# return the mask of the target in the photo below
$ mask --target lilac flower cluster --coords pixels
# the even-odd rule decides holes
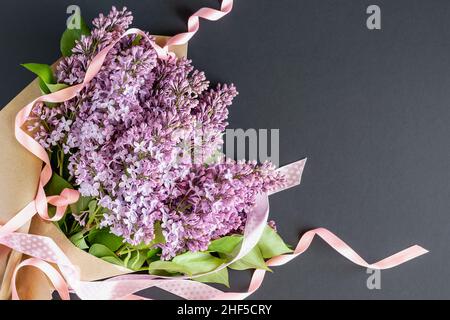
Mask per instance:
[[[129,36],[121,40],[108,55],[100,72],[76,98],[55,107],[39,104],[34,107],[35,124],[30,128],[39,142],[50,151],[59,148],[68,156],[68,169],[82,195],[98,198],[100,206],[108,209],[98,227],[106,227],[132,245],[152,242],[155,236],[155,224],[159,223],[166,241],[156,245],[162,248],[162,259],[169,259],[186,250],[195,251],[207,249],[210,241],[231,233],[241,232],[248,212],[254,205],[258,193],[267,191],[282,182],[282,177],[277,174],[271,164],[228,160],[212,163],[208,161],[223,146],[222,135],[227,125],[228,109],[237,93],[234,85],[219,85],[214,89],[210,89],[204,73],[193,69],[190,60],[174,58],[159,59],[151,44],[139,37]],[[118,38],[130,25],[133,16],[125,9],[120,12],[114,8],[110,14],[95,19],[92,34],[81,39],[73,50],[73,55],[61,61],[57,69],[58,82],[70,85],[82,82],[88,65],[95,54]]]

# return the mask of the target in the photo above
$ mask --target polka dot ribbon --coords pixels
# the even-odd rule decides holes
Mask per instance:
[[[168,51],[169,46],[186,44],[199,29],[199,18],[215,21],[232,11],[233,0],[222,0],[221,9],[202,8],[191,16],[188,21],[188,31],[171,37],[162,48],[148,38],[144,32],[138,29],[131,29],[126,32],[116,41],[98,53],[89,66],[84,81],[80,84],[37,98],[26,106],[17,114],[15,124],[15,135],[20,144],[43,161],[44,165],[40,175],[36,198],[0,229],[0,244],[32,257],[21,262],[14,271],[12,279],[12,299],[19,299],[16,287],[17,272],[23,267],[32,266],[44,272],[60,295],[62,299],[69,299],[70,290],[83,299],[144,299],[134,293],[155,286],[185,299],[243,299],[258,289],[264,278],[265,270],[255,270],[248,291],[240,293],[223,292],[208,285],[191,280],[186,277],[167,278],[148,275],[139,275],[133,274],[121,276],[98,282],[81,281],[78,269],[51,238],[15,232],[37,213],[43,220],[56,221],[61,219],[68,205],[78,201],[79,193],[71,189],[64,189],[60,195],[47,197],[44,190],[52,175],[50,161],[46,152],[39,144],[22,129],[36,103],[43,102],[60,103],[74,98],[99,72],[108,53],[121,38],[137,33],[152,43],[160,58],[165,59],[174,55]],[[374,264],[368,264],[347,245],[328,230],[322,228],[309,231],[301,239],[294,253],[273,258],[266,262],[268,266],[277,266],[285,263],[306,251],[315,235],[319,236],[341,254],[358,265],[380,269],[390,268],[426,253],[426,250],[418,246],[414,246]],[[269,211],[268,195],[260,195],[257,200],[257,204],[248,217],[244,232],[243,242],[238,254],[231,262],[224,264],[211,272],[217,272],[247,254],[257,243],[267,222]],[[306,160],[302,160],[278,169],[286,178],[286,184],[272,193],[281,191],[299,184]],[[47,208],[49,203],[57,207],[56,214],[50,218]],[[51,265],[57,264],[59,272]]]

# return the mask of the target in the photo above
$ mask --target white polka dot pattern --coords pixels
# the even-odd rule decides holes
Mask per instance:
[[[307,158],[304,159],[285,166],[276,171],[280,173],[284,176],[285,180],[283,185],[277,189],[272,191],[270,194],[274,194],[298,185],[301,183],[301,179],[306,162]]]

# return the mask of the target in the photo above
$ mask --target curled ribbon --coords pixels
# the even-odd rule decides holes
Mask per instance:
[[[201,8],[188,19],[188,31],[174,36],[167,41],[164,47],[160,47],[148,38],[144,32],[138,29],[130,29],[112,44],[100,51],[90,64],[82,83],[36,99],[23,108],[16,116],[15,127],[16,140],[45,163],[40,175],[36,198],[0,229],[0,244],[33,257],[21,262],[13,272],[12,295],[13,299],[19,299],[15,284],[16,275],[19,269],[26,266],[33,266],[43,271],[48,277],[62,298],[69,299],[69,286],[81,299],[144,299],[133,294],[148,287],[157,287],[186,299],[243,299],[258,289],[264,278],[265,270],[255,270],[248,291],[243,293],[224,292],[202,283],[190,280],[186,277],[166,278],[149,275],[138,275],[134,274],[117,277],[100,282],[89,282],[81,281],[77,267],[73,265],[61,249],[48,237],[14,232],[30,220],[37,212],[42,219],[56,221],[62,217],[68,205],[77,202],[80,194],[76,190],[64,189],[59,196],[46,197],[44,187],[52,176],[50,161],[44,148],[22,129],[30,114],[35,103],[40,102],[60,103],[72,99],[95,77],[100,70],[108,53],[121,38],[133,34],[139,34],[152,43],[160,58],[164,59],[173,55],[167,50],[169,46],[186,44],[199,29],[199,18],[215,21],[232,11],[233,0],[222,0],[221,9]],[[382,269],[393,267],[426,253],[426,250],[418,246],[414,246],[374,264],[370,265],[341,240],[329,231],[321,228],[309,231],[301,239],[293,254],[277,256],[267,261],[267,266],[277,266],[286,263],[306,251],[315,235],[319,236],[337,251],[351,261],[361,266]],[[257,243],[267,222],[269,208],[267,195],[262,195],[257,199],[257,204],[248,217],[240,250],[234,259],[211,272],[217,272],[247,254]],[[279,169],[287,178],[287,184],[272,193],[278,192],[299,184],[305,163],[305,159]],[[56,214],[50,218],[47,207],[49,203],[57,207]],[[60,274],[50,263],[58,265]]]
[[[186,277],[167,278],[150,275],[131,274],[112,278],[102,282],[91,282],[81,281],[77,269],[52,239],[47,237],[17,233],[12,233],[6,236],[0,237],[0,243],[20,252],[36,257],[31,260],[26,260],[15,270],[13,282],[19,268],[26,266],[34,266],[45,272],[62,298],[66,298],[69,286],[81,299],[142,299],[135,293],[150,287],[157,287],[182,298],[195,300],[222,299],[244,299],[256,291],[262,284],[265,274],[265,270],[256,270],[253,275],[247,292],[224,292],[205,284],[190,280]],[[426,253],[426,250],[418,246],[413,246],[387,258],[373,264],[368,263],[338,237],[326,229],[320,228],[308,232],[303,235],[293,253],[277,256],[265,262],[269,266],[279,266],[286,263],[305,252],[309,247],[315,235],[319,236],[334,249],[352,262],[361,266],[377,269],[386,269],[394,267],[421,255]],[[268,208],[268,197],[265,195],[258,197],[257,204],[248,215],[248,222],[245,227],[244,234],[244,240],[240,251],[231,263],[251,250],[260,236],[261,228],[267,224]],[[300,161],[279,169],[286,176],[287,184],[276,190],[274,193],[299,184],[304,166],[305,160]],[[44,261],[57,265],[65,278],[57,276],[53,270],[49,271],[52,265],[42,262]],[[13,286],[13,298],[19,297]],[[219,268],[227,267],[228,263]]]
[[[21,262],[16,268],[12,276],[12,280],[11,284],[12,288],[12,300],[19,300],[19,298],[16,286],[16,279],[18,271],[23,267],[28,266],[32,266],[37,268],[44,272],[48,278],[49,278],[55,289],[59,294],[62,300],[70,300],[69,288],[66,282],[59,272],[53,267],[48,263],[42,260],[35,258],[31,258]]]
[[[165,45],[164,49],[168,49],[169,46],[186,44],[195,34],[199,29],[199,24],[200,18],[206,19],[212,21],[216,21],[220,19],[232,11],[233,5],[233,0],[223,0],[221,4],[221,9],[217,10],[210,8],[202,8],[189,17],[188,22],[188,32],[178,34],[170,38]]]

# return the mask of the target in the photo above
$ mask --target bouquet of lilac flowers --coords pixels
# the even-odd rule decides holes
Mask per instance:
[[[243,238],[242,234],[248,212],[255,206],[257,194],[265,193],[283,184],[283,178],[270,163],[258,163],[225,159],[221,152],[223,131],[227,127],[228,108],[238,93],[233,85],[218,85],[212,88],[204,73],[195,69],[187,58],[160,59],[150,42],[139,35],[130,35],[122,38],[108,54],[100,72],[74,99],[61,103],[39,103],[34,106],[28,128],[29,132],[48,151],[54,173],[46,188],[46,195],[57,195],[65,188],[77,189],[81,195],[78,202],[68,207],[63,219],[56,223],[61,231],[78,247],[103,260],[136,271],[144,271],[161,275],[194,275],[212,271],[232,259]],[[24,66],[39,75],[42,93],[51,93],[82,82],[91,61],[100,51],[115,42],[130,26],[132,19],[130,11],[113,9],[107,16],[101,15],[93,21],[91,31],[83,21],[79,30],[66,30],[61,41],[61,47],[64,58],[58,62],[55,71],[50,66],[39,64],[25,64]],[[234,269],[267,269],[265,259],[291,251],[277,234],[274,223],[270,222],[264,231],[259,244],[247,255],[228,267]],[[195,280],[228,284],[228,272],[226,268]],[[56,210],[49,204],[49,212]]]
[[[135,293],[147,288],[156,287],[186,299],[243,299],[259,288],[269,267],[285,264],[307,250],[316,235],[349,260],[365,268],[389,269],[428,252],[417,244],[371,265],[328,229],[318,228],[305,232],[293,252],[278,235],[274,221],[267,222],[269,211],[269,195],[300,184],[305,158],[276,170],[272,164],[227,159],[223,154],[223,132],[227,126],[228,110],[237,94],[235,85],[218,85],[211,88],[205,74],[195,69],[186,57],[186,44],[199,28],[199,18],[218,20],[232,10],[233,0],[222,0],[220,11],[203,7],[188,19],[188,31],[168,38],[163,47],[157,45],[163,40],[138,29],[128,29],[132,22],[130,11],[113,9],[107,16],[101,15],[95,20],[91,31],[77,10],[70,19],[61,40],[62,58],[53,66],[33,63],[22,65],[39,76],[6,106],[0,115],[0,135],[5,144],[0,154],[2,175],[0,227],[0,299],[14,298],[50,299],[52,291],[48,279],[62,299],[70,299],[70,289],[82,299],[141,299]],[[208,282],[228,285],[228,270],[255,269],[247,292],[226,292],[199,282]],[[148,273],[128,275],[133,272]]]

